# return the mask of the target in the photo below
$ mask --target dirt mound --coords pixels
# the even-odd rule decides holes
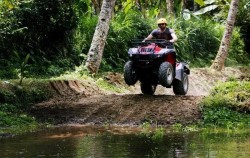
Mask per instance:
[[[167,125],[176,123],[180,123],[184,124],[191,123],[195,121],[200,118],[200,114],[199,109],[197,104],[202,97],[186,96],[182,96],[160,95],[156,96],[138,95],[107,95],[103,96],[93,96],[85,98],[82,98],[77,101],[73,102],[69,102],[65,101],[41,103],[33,107],[31,113],[41,120],[50,120],[56,123],[78,123],[83,124],[87,123],[102,124],[130,124],[137,125],[143,122],[147,122],[159,124],[163,125]]]
[[[55,98],[56,96],[62,99],[66,99],[70,97],[80,96],[81,97],[87,97],[93,95],[101,94],[105,94],[105,92],[103,91],[98,87],[94,84],[90,82],[86,82],[78,80],[53,80],[55,81],[50,81],[50,85],[53,91],[54,90],[56,92],[55,94]]]
[[[56,123],[77,123],[84,124],[88,123],[101,124],[132,124],[137,125],[147,121],[147,122],[165,125],[168,125],[176,123],[188,124],[193,122],[200,118],[200,113],[198,104],[203,97],[209,94],[209,92],[216,83],[220,81],[225,81],[231,78],[240,79],[250,77],[245,75],[250,69],[239,69],[227,68],[222,72],[215,72],[205,68],[203,69],[192,69],[189,78],[190,85],[187,96],[177,96],[173,95],[172,89],[168,89],[161,86],[158,86],[154,96],[142,95],[138,84],[129,87],[129,94],[119,94],[111,93],[99,88],[93,83],[87,81],[73,80],[63,80],[53,81],[50,83],[53,90],[56,91],[56,97],[49,101],[37,104],[31,110],[31,114],[37,117],[38,119],[46,121],[50,120]],[[122,75],[115,73],[109,73],[104,79],[109,83],[119,86],[125,86]]]
[[[240,80],[246,79],[248,74],[247,71],[250,73],[249,69],[245,68],[234,68],[226,67],[224,71],[220,72],[214,71],[210,69],[206,68],[200,68],[192,69],[189,78],[189,84],[190,82],[189,88],[188,95],[201,96],[201,95],[205,96],[209,94],[210,90],[219,82],[223,82],[227,81],[231,79]]]

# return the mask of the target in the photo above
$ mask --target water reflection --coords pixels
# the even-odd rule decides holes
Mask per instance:
[[[4,138],[0,139],[0,149],[1,157],[63,157],[86,158],[84,157],[97,158],[112,157],[116,158],[120,157],[127,158],[150,157],[170,158],[205,157],[213,158],[214,157],[228,157],[226,158],[235,157],[250,157],[250,131],[229,133],[221,132],[205,132],[177,133],[169,132],[161,139],[156,141],[149,137],[141,134],[137,129],[131,128],[108,128],[86,127],[61,127],[59,128],[43,130],[39,132],[27,134],[10,138]]]

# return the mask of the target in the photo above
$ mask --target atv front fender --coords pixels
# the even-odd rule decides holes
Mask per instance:
[[[182,63],[178,63],[176,64],[175,79],[177,79],[183,82],[184,77],[184,73],[186,73],[188,76],[190,74],[190,70],[186,67],[186,64]]]

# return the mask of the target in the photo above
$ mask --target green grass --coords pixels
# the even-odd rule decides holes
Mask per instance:
[[[212,90],[210,95],[204,99],[201,103],[202,115],[202,119],[201,124],[205,126],[224,127],[229,129],[236,128],[241,128],[250,127],[250,114],[249,116],[250,108],[250,82],[244,81],[229,81],[231,82],[220,83]]]
[[[1,81],[0,84],[0,133],[4,133],[8,132],[13,133],[18,133],[27,131],[35,129],[38,125],[38,123],[34,117],[27,115],[28,111],[34,103],[40,102],[49,98],[52,96],[48,88],[48,80],[25,79],[23,82],[22,86],[18,85],[19,81],[17,80]]]
[[[112,84],[101,78],[97,79],[96,82],[97,86],[105,90],[107,90],[113,92],[122,93],[126,91],[127,90],[123,87],[119,87],[113,84]]]
[[[36,119],[30,116],[29,116],[26,114],[11,113],[4,111],[0,111],[0,126],[3,127],[9,127],[25,125],[33,125],[37,124]]]
[[[10,133],[14,134],[23,133],[29,131],[35,130],[38,126],[39,125],[35,118],[26,114],[25,112],[19,112],[22,111],[20,108],[12,104],[8,104],[4,103],[6,104],[0,104],[0,134],[3,133]]]

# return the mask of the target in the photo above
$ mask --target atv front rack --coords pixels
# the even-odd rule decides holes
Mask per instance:
[[[160,47],[166,48],[166,47],[171,49],[175,47],[174,46],[173,43],[166,40],[161,39],[145,40],[145,41],[141,39],[134,39],[136,40],[132,40],[131,43],[133,47],[146,46],[150,45],[150,44],[154,43]]]

